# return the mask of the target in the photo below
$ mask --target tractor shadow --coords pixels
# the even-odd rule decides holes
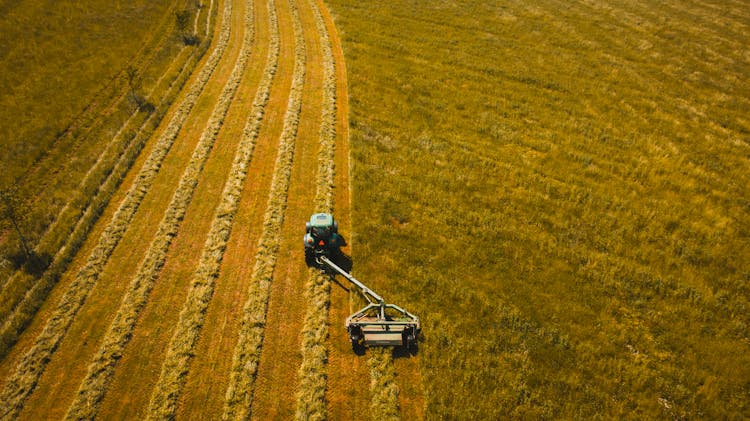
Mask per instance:
[[[345,271],[350,274],[353,267],[353,262],[350,256],[345,254],[339,250],[331,255],[330,259],[335,264]],[[347,292],[349,291],[349,287],[341,282],[340,282],[338,278],[336,277],[337,273],[331,269],[327,268],[322,268],[329,276],[331,281]]]

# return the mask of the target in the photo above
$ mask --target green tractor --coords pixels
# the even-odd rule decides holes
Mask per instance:
[[[324,256],[331,257],[338,253],[340,247],[345,245],[343,239],[338,233],[338,224],[334,219],[332,215],[327,213],[316,213],[311,216],[310,221],[306,223],[306,233],[304,237],[305,257],[306,263],[310,266],[320,266],[319,257]]]

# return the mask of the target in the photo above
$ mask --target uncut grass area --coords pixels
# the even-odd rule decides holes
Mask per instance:
[[[389,2],[328,0],[344,45],[349,82],[353,196],[354,270],[373,290],[421,317],[425,334],[418,353],[426,417],[454,419],[562,418],[649,419],[744,419],[750,417],[750,85],[750,1],[453,1],[394,0]]]
[[[95,0],[83,3],[67,0],[52,2],[21,0],[4,2],[0,6],[0,100],[4,111],[0,117],[0,133],[3,147],[0,156],[6,167],[1,181],[6,182],[12,177],[18,177],[66,130],[72,119],[86,107],[94,95],[122,71],[150,33],[159,29],[152,27],[177,0],[157,2],[137,0],[132,2]]]
[[[204,6],[190,0],[151,2],[138,0],[130,2],[95,1],[79,2],[66,0],[51,2],[21,0],[0,3],[0,108],[0,188],[15,187],[21,200],[32,212],[20,225],[32,247],[66,201],[77,193],[71,190],[85,177],[86,173],[136,108],[132,95],[145,96],[150,94],[156,82],[184,46],[174,28],[174,10],[187,10],[194,15]],[[20,248],[15,234],[7,233],[4,226],[0,244],[3,254],[12,254]],[[128,87],[126,71],[129,65],[136,71],[132,88]],[[160,90],[150,100],[152,106],[158,106],[162,99]],[[2,263],[2,277],[6,276],[7,261]],[[133,127],[128,127],[124,136],[132,136]]]

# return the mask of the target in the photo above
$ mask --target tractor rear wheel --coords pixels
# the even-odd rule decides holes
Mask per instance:
[[[314,252],[312,248],[305,247],[305,262],[309,268],[315,266],[315,259]]]

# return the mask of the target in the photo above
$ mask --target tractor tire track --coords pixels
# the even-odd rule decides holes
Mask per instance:
[[[243,309],[243,316],[238,341],[233,354],[230,380],[225,396],[222,419],[248,419],[251,412],[254,383],[260,358],[269,296],[279,245],[279,236],[284,218],[292,166],[294,159],[294,149],[302,103],[302,96],[304,85],[306,47],[297,4],[291,0],[290,4],[295,41],[295,59],[292,86],[284,119],[284,123],[263,225],[264,229],[258,244],[254,269],[249,285],[248,297]]]
[[[232,7],[228,3],[224,10],[221,34],[214,50],[193,84],[188,94],[182,101],[130,190],[100,238],[97,246],[89,257],[87,262],[67,291],[34,345],[25,355],[9,379],[0,397],[5,404],[0,413],[0,419],[10,419],[15,418],[35,386],[51,356],[96,282],[99,274],[127,228],[141,201],[150,188],[162,162],[199,95],[222,56],[229,37],[230,26],[228,22]]]

